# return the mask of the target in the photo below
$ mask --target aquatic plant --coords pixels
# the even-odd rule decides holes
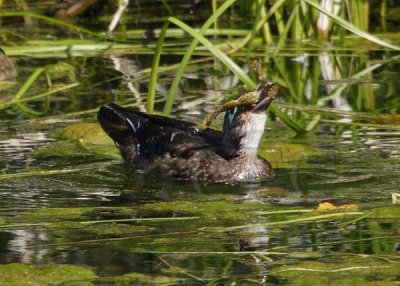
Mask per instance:
[[[163,111],[165,115],[171,113],[177,89],[188,64],[203,60],[208,61],[217,59],[241,80],[248,90],[254,89],[256,82],[254,73],[246,71],[236,63],[244,59],[249,66],[252,57],[260,57],[263,61],[263,69],[268,78],[277,82],[285,88],[285,106],[273,104],[270,110],[297,133],[303,133],[313,129],[320,120],[325,120],[322,114],[309,114],[304,107],[301,113],[292,105],[307,106],[325,106],[327,102],[331,102],[339,108],[347,108],[347,100],[343,98],[343,92],[350,88],[352,78],[361,77],[352,72],[355,67],[365,66],[365,70],[371,72],[368,61],[360,59],[345,63],[341,53],[351,53],[351,44],[356,36],[371,43],[370,49],[400,50],[398,46],[389,43],[368,32],[371,15],[371,5],[364,1],[324,1],[320,2],[309,0],[280,0],[270,4],[264,0],[251,1],[229,0],[220,3],[212,1],[213,12],[200,29],[196,29],[175,16],[167,2],[163,0],[163,6],[170,16],[166,17],[163,28],[153,31],[159,37],[156,44],[151,43],[146,47],[137,44],[137,39],[142,37],[144,30],[114,31],[108,34],[97,32],[66,21],[26,11],[0,11],[0,18],[21,17],[38,20],[57,27],[66,28],[84,35],[85,39],[56,40],[51,43],[52,54],[69,52],[85,54],[92,51],[105,52],[134,49],[137,54],[148,54],[148,47],[154,50],[153,62],[151,72],[143,70],[142,75],[149,78],[147,102],[147,112],[154,112],[157,74],[177,69],[166,97]],[[228,16],[233,8],[243,10],[253,22],[252,26],[242,29],[228,28],[220,21]],[[10,55],[47,53],[50,42],[36,40],[33,48],[29,41],[21,42],[16,48],[4,47]],[[366,105],[373,109],[373,102],[365,95],[374,92],[370,86],[364,86],[363,91],[359,88],[355,107],[361,111]],[[161,66],[163,60],[161,54],[166,52],[184,55],[178,65]],[[182,45],[171,50],[168,45],[175,38],[185,38],[189,34],[192,38],[190,45]],[[385,19],[388,1],[381,1],[373,10],[379,9],[381,19]],[[3,108],[15,104],[27,90],[25,88],[20,90],[10,102],[3,103]],[[25,87],[31,86],[40,74],[39,70],[26,82]],[[32,115],[40,115],[18,102],[19,107]],[[324,56],[324,52],[336,50],[338,55]],[[338,84],[330,83],[324,87],[323,81],[342,82]],[[290,57],[276,57],[289,52]],[[385,29],[385,21],[381,21],[381,30]],[[37,96],[24,98],[25,102]],[[391,57],[386,63],[397,59]],[[76,85],[65,86],[70,89]],[[196,56],[196,60],[191,60],[192,56]],[[200,48],[199,43],[207,49]],[[89,38],[97,40],[91,42]]]

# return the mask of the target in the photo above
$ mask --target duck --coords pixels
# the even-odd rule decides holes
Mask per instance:
[[[210,117],[205,120],[206,124],[198,124],[164,116],[144,113],[134,109],[125,108],[113,103],[100,107],[97,118],[102,128],[114,142],[126,163],[130,166],[142,172],[177,179],[205,182],[221,182],[228,183],[261,181],[275,175],[270,163],[264,158],[256,154],[264,131],[267,118],[266,112],[272,101],[277,90],[277,84],[264,80],[257,87],[254,91],[243,95],[229,104],[226,104]],[[222,130],[213,129],[208,126],[217,113],[225,112]]]
[[[10,59],[6,54],[3,49],[0,48],[0,81],[12,79],[16,77],[17,75],[17,71],[13,63]]]

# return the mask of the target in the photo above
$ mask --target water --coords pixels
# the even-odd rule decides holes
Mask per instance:
[[[399,232],[399,208],[392,203],[392,193],[399,193],[400,175],[400,136],[396,116],[398,97],[398,59],[392,60],[369,73],[368,80],[352,83],[341,98],[329,100],[322,111],[291,111],[291,115],[300,122],[316,114],[324,116],[313,132],[299,137],[279,120],[269,121],[258,153],[270,159],[278,175],[264,182],[237,185],[187,182],[162,179],[137,172],[127,167],[120,160],[109,158],[116,155],[112,145],[101,148],[90,141],[96,136],[92,128],[97,107],[112,101],[134,105],[145,111],[148,77],[137,77],[151,65],[152,56],[131,52],[112,51],[108,53],[67,57],[61,60],[70,68],[63,68],[58,76],[52,75],[54,84],[77,82],[80,86],[26,104],[41,115],[28,115],[25,108],[13,105],[0,111],[0,276],[14,285],[85,282],[97,285],[139,285],[148,284],[209,285],[304,284],[347,283],[351,285],[398,282],[400,241]],[[173,111],[174,116],[198,122],[228,98],[236,96],[244,89],[239,81],[217,62],[211,61],[189,66],[179,90]],[[12,97],[34,69],[61,61],[58,55],[33,59],[27,55],[13,58],[20,70],[17,85],[1,90],[1,96],[6,100]],[[321,61],[319,52],[307,56],[311,67],[290,61],[296,54],[278,56],[276,62],[264,64],[267,74],[281,79],[276,70],[279,60],[285,61],[289,77],[296,77],[296,70],[314,69]],[[156,109],[162,110],[165,95],[174,76],[174,71],[161,74],[158,82]],[[59,131],[78,123],[82,123],[79,138],[62,138]],[[336,206],[351,205],[347,211],[316,211],[320,202],[330,202]],[[339,55],[332,52],[328,55],[351,67],[353,53]],[[46,91],[46,80],[42,76],[30,91],[34,94]],[[281,104],[296,104],[284,88],[277,101]],[[324,98],[330,88],[322,81],[317,84],[318,98]],[[179,62],[179,55],[167,55],[162,57],[165,65]],[[383,52],[362,56],[372,62],[383,57]],[[144,10],[134,29],[146,27],[145,14]],[[203,15],[188,17],[195,23],[203,23]],[[304,95],[304,106],[312,107],[312,100]],[[294,268],[311,270],[297,273]],[[342,116],[338,110],[346,111],[348,115]],[[73,273],[67,278],[61,273]],[[337,271],[344,275],[337,278]]]

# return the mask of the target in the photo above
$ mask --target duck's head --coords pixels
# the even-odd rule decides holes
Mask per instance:
[[[271,103],[278,89],[278,84],[263,80],[257,87],[255,91],[243,95],[236,100],[237,104],[226,111],[223,126],[223,146],[225,151],[232,156],[247,155],[252,156],[256,156],[260,140],[264,131],[267,116],[266,111]]]

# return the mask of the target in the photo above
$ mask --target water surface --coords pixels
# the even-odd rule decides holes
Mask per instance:
[[[3,267],[0,272],[26,279],[33,285],[73,282],[62,277],[51,279],[45,275],[53,265],[55,273],[82,273],[71,280],[103,285],[128,285],[141,284],[224,285],[234,283],[240,285],[301,283],[294,269],[312,269],[303,276],[303,283],[333,283],[336,271],[343,271],[343,281],[349,285],[381,285],[376,283],[399,283],[399,207],[392,203],[392,193],[399,193],[400,177],[400,136],[398,122],[399,60],[380,50],[370,53],[354,50],[341,53],[312,50],[307,55],[307,64],[294,61],[300,53],[289,49],[287,54],[278,55],[274,62],[262,64],[268,76],[280,78],[275,69],[279,61],[284,62],[288,78],[296,78],[299,70],[322,69],[322,56],[340,61],[348,68],[355,68],[354,74],[377,62],[382,64],[362,80],[350,83],[340,97],[329,99],[319,106],[322,110],[310,111],[318,99],[324,99],[330,90],[348,79],[332,79],[340,82],[325,82],[321,73],[320,81],[304,99],[304,105],[295,105],[284,86],[277,100],[281,109],[292,108],[291,115],[300,121],[320,113],[324,116],[312,132],[299,136],[271,114],[259,152],[271,161],[277,176],[263,182],[236,185],[187,182],[168,180],[146,175],[126,167],[116,156],[112,145],[100,150],[81,138],[93,125],[97,108],[112,101],[145,110],[148,79],[142,72],[151,67],[152,56],[128,50],[100,52],[78,55],[18,56],[12,57],[20,73],[15,84],[1,90],[1,100],[7,102],[36,68],[63,62],[63,69],[52,76],[54,84],[79,83],[76,87],[23,104],[41,114],[29,114],[26,108],[14,104],[0,111],[0,261]],[[216,60],[211,60],[189,66],[179,89],[172,116],[198,122],[228,99],[238,95],[244,90],[243,85]],[[162,110],[166,93],[174,77],[174,70],[161,74],[158,84],[156,110]],[[161,22],[156,16],[149,27],[147,19],[156,9],[144,10],[141,5],[141,15],[129,29],[154,28]],[[82,135],[77,138],[64,138],[61,131],[76,123],[82,123]],[[354,205],[346,211],[316,211],[320,202],[329,202],[337,206]],[[42,93],[48,88],[45,77],[41,77],[30,89],[30,94]],[[184,20],[194,25],[203,22],[206,16],[192,12]],[[180,52],[162,57],[164,66],[179,62]],[[97,25],[82,22],[92,29],[98,29],[108,21],[101,19]],[[228,14],[234,27],[243,15]],[[180,9],[205,10],[196,6],[188,8],[182,3]],[[244,58],[236,57],[236,61],[246,69]],[[316,100],[306,97],[316,93]],[[190,43],[185,37],[181,42]]]

